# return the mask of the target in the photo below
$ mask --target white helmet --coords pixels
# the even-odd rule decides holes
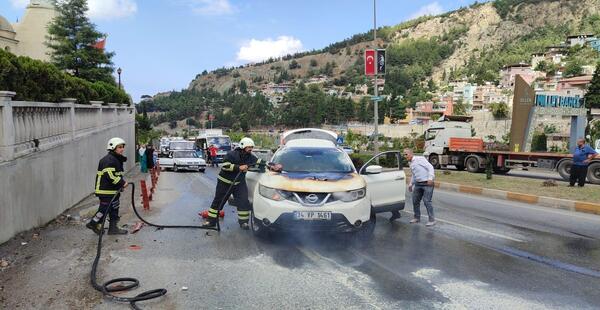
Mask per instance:
[[[243,149],[247,147],[254,147],[255,145],[254,141],[251,138],[245,137],[240,140],[240,144],[239,144],[241,149]]]
[[[122,139],[118,137],[114,137],[109,140],[107,146],[107,150],[113,150],[119,145],[126,145],[125,140]]]

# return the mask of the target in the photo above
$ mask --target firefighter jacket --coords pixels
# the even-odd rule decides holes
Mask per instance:
[[[235,180],[235,185],[245,182],[245,172],[241,173],[236,181],[236,177],[240,171],[238,166],[246,165],[250,167],[255,167],[257,166],[263,170],[266,165],[266,163],[252,154],[244,152],[241,148],[236,148],[235,150],[228,152],[226,156],[224,157],[223,162],[218,178],[221,181],[228,184],[233,184]]]
[[[110,197],[118,193],[119,190],[124,186],[125,182],[123,175],[123,164],[127,159],[126,157],[111,151],[99,161],[98,169],[95,182],[95,194],[99,197]]]

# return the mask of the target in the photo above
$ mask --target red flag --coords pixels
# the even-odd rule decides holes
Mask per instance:
[[[106,42],[106,38],[103,38],[103,39],[97,42],[93,45],[92,46],[93,48],[100,49],[104,50],[105,48]]]
[[[375,75],[376,71],[376,60],[375,58],[376,54],[375,50],[366,50],[365,53],[365,75]]]

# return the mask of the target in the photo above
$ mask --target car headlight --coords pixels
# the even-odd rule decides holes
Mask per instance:
[[[361,189],[343,192],[336,192],[332,194],[333,198],[344,202],[350,202],[358,200],[364,198],[366,194],[366,188],[361,188]]]
[[[275,189],[261,185],[259,185],[259,191],[260,195],[266,198],[277,201],[282,201],[287,199],[291,197],[292,195],[291,193],[286,191]]]

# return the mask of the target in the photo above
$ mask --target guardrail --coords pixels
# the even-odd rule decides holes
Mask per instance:
[[[16,158],[71,142],[89,134],[100,131],[113,126],[130,122],[135,108],[127,106],[119,106],[115,104],[103,105],[103,102],[96,101],[89,105],[76,104],[76,99],[66,98],[62,102],[57,103],[14,101],[15,92],[0,91],[0,162],[12,160]]]

